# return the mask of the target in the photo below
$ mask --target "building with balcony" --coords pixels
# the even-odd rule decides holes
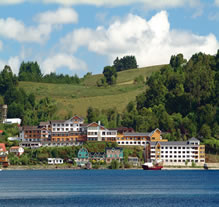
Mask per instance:
[[[194,163],[200,165],[204,165],[205,161],[205,147],[204,145],[200,145],[200,141],[197,139],[193,137],[187,141],[179,141],[159,142],[161,141],[153,142],[148,142],[145,149],[146,149],[146,160],[149,160],[148,159],[153,162],[158,160],[163,162],[163,164],[167,166],[170,165],[181,165],[185,166],[185,164],[192,165],[192,163]]]
[[[94,122],[86,126],[87,141],[101,141],[116,142],[117,132],[117,130],[110,130],[100,125],[100,121],[99,123],[97,123]]]

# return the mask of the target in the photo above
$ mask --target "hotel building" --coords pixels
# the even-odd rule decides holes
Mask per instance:
[[[200,145],[200,141],[197,139],[193,137],[187,141],[181,141],[159,142],[161,141],[153,142],[148,142],[146,145],[145,150],[146,160],[150,160],[151,162],[158,161],[162,161],[164,165],[168,166],[169,165],[181,165],[185,166],[186,162],[189,166],[193,163],[200,165],[205,163],[205,145]]]

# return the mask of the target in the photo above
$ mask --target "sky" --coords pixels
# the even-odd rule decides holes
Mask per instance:
[[[215,55],[219,47],[219,0],[0,0],[0,71],[6,64],[10,66],[15,74],[18,74],[19,68],[22,61],[37,61],[43,74],[47,74],[53,72],[72,75],[77,74],[80,78],[88,72],[95,74],[102,73],[104,66],[112,65],[116,57],[122,58],[127,55],[135,55],[139,67],[163,64],[169,63],[171,55],[175,55],[181,53],[188,59],[195,53],[202,52],[208,54]]]

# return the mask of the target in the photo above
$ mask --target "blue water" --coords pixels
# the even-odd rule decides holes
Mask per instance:
[[[50,170],[34,171],[4,171],[0,172],[0,207],[57,207],[61,206],[66,207],[118,207],[139,207],[143,206],[158,207],[187,207],[194,206],[219,207],[219,171],[190,170],[184,171],[173,170],[169,171],[118,170]]]

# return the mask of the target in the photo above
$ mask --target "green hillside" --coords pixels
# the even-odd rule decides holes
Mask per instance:
[[[141,84],[141,85],[134,84],[134,79],[140,75],[142,75],[146,78],[154,71],[158,71],[163,66],[161,65],[155,66],[123,71],[118,73],[117,84],[113,86],[105,88],[98,88],[96,85],[97,80],[98,80],[104,76],[101,74],[97,75],[93,75],[85,79],[80,85],[64,84],[39,83],[35,82],[19,82],[19,87],[24,89],[28,93],[33,92],[37,99],[48,96],[57,103],[57,117],[62,118],[68,115],[77,114],[81,116],[86,116],[86,112],[88,107],[90,106],[101,109],[114,108],[114,107],[120,112],[122,112],[126,106],[128,102],[135,99],[135,97],[146,89],[146,86]]]

